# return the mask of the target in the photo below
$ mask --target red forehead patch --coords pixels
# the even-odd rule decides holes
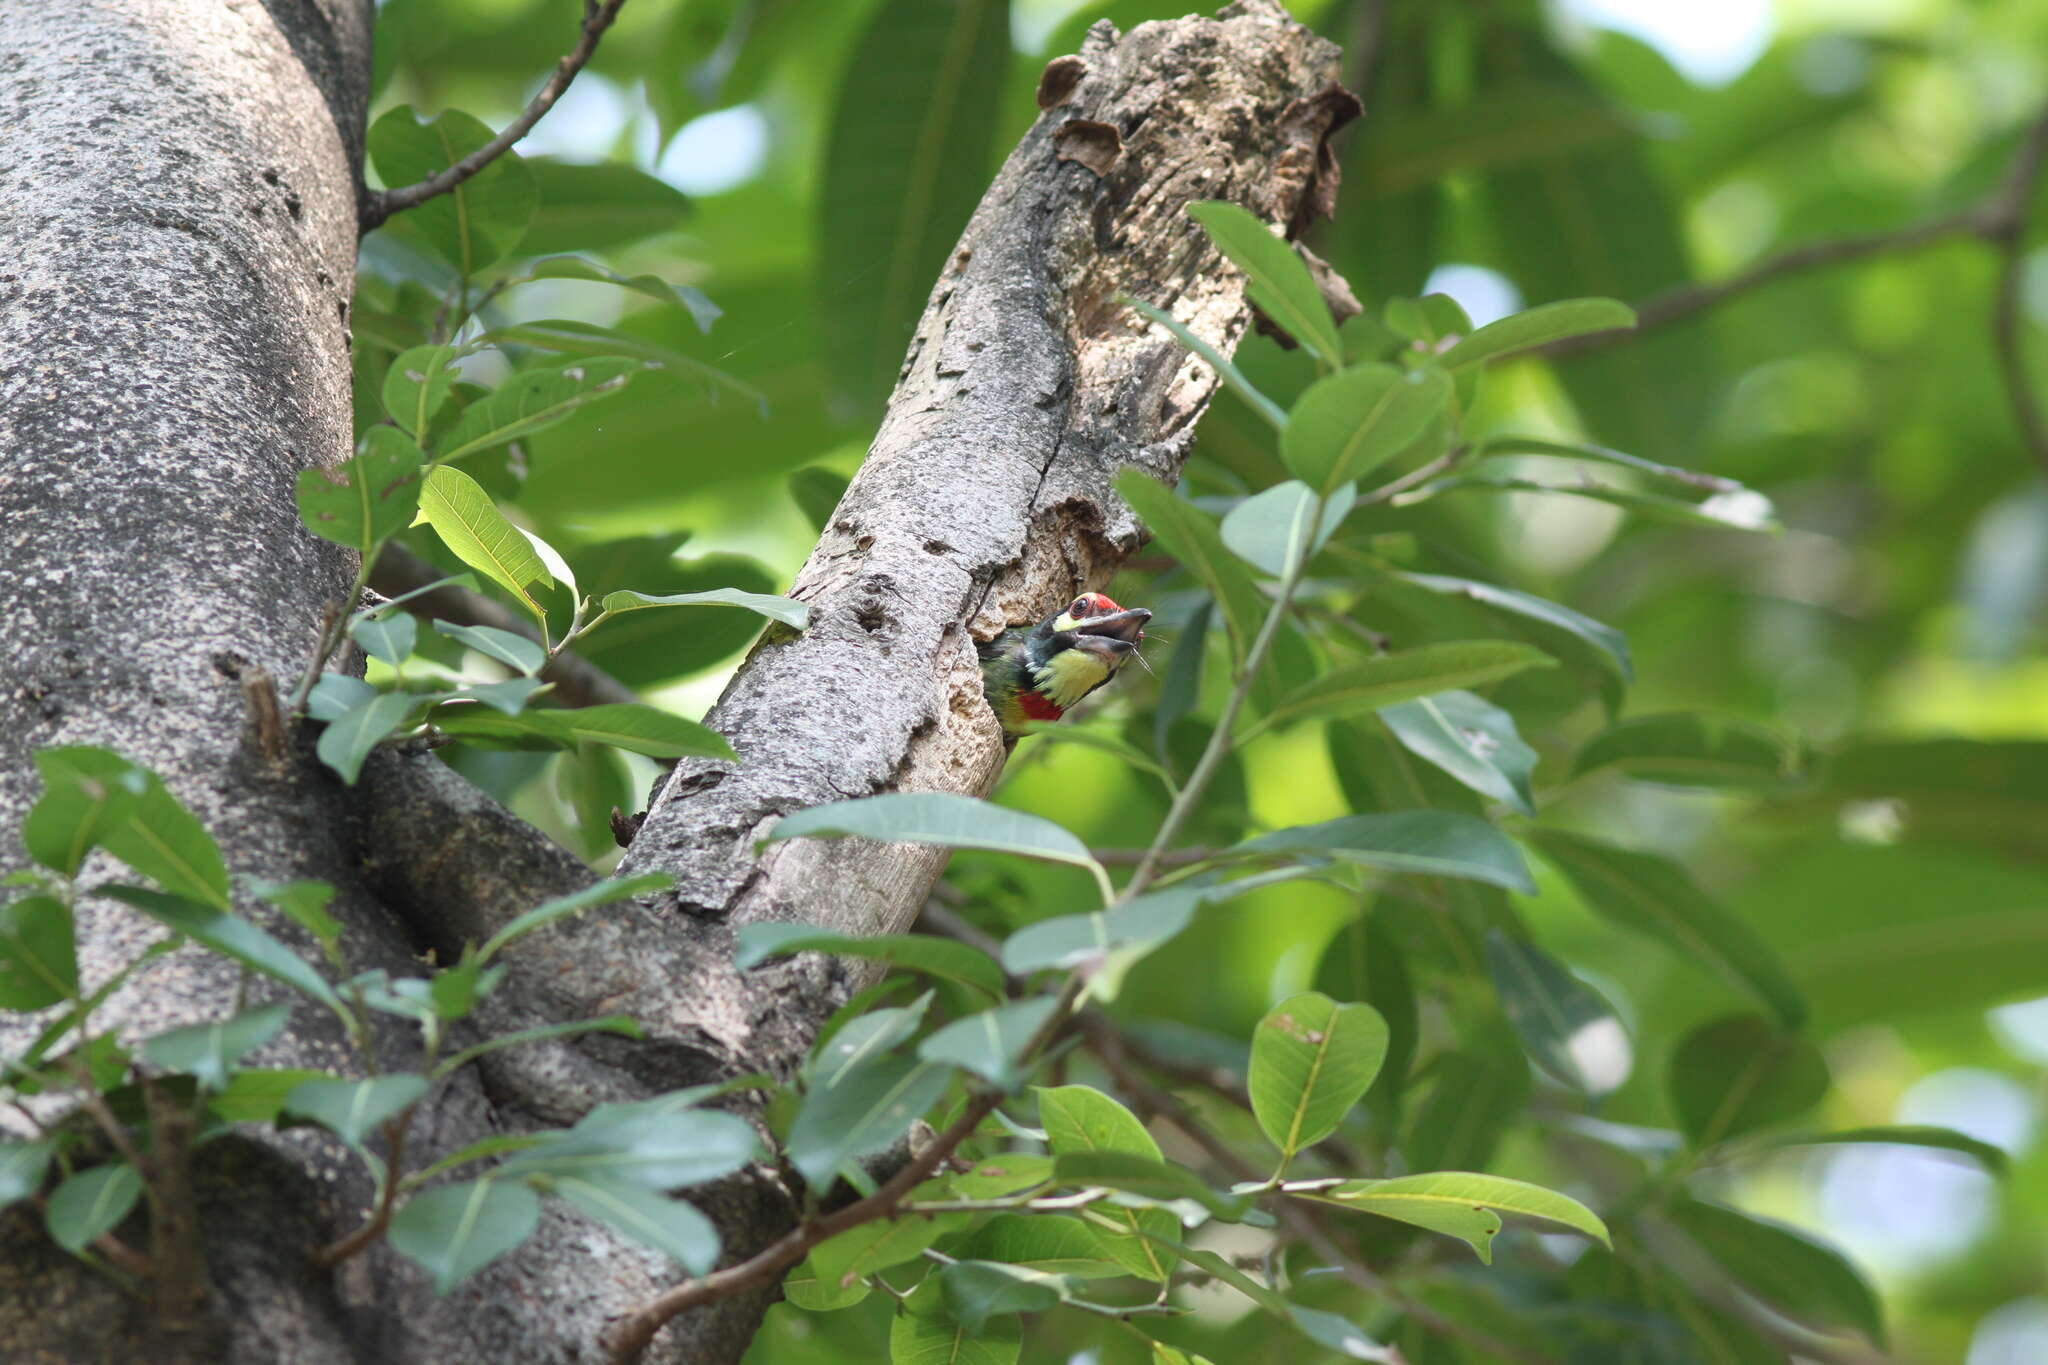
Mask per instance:
[[[1103,614],[1112,613],[1122,610],[1118,605],[1104,594],[1097,592],[1082,594],[1076,603],[1085,603],[1092,614]]]

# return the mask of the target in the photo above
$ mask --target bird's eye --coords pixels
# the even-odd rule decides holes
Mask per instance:
[[[1086,597],[1077,599],[1069,606],[1068,615],[1078,618],[1088,613],[1092,607],[1090,602]]]

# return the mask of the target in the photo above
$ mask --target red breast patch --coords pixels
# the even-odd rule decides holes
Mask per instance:
[[[1057,721],[1063,716],[1063,709],[1055,704],[1041,693],[1035,690],[1021,692],[1017,698],[1018,708],[1027,719],[1038,721]]]

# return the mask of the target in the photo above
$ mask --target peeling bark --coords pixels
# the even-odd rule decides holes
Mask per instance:
[[[29,755],[52,743],[106,744],[154,768],[215,834],[235,874],[331,881],[353,964],[412,971],[590,876],[581,864],[428,757],[378,753],[350,792],[316,764],[303,734],[280,744],[249,717],[245,683],[295,677],[354,566],[298,527],[290,486],[300,468],[344,459],[349,445],[347,322],[369,57],[369,0],[103,0],[91,6],[0,5],[0,545],[9,584],[0,620],[0,868],[18,863],[18,828],[38,786]],[[1227,353],[1251,321],[1241,281],[1182,212],[1192,199],[1228,198],[1291,228],[1329,202],[1336,52],[1266,0],[1243,0],[1218,17],[1093,31],[1081,56],[1055,63],[1043,115],[1006,163],[937,282],[873,449],[792,591],[813,606],[810,630],[766,637],[711,716],[745,761],[681,764],[656,802],[622,870],[674,873],[674,894],[583,915],[515,945],[485,1032],[625,1011],[643,1021],[646,1040],[600,1036],[493,1055],[418,1116],[408,1142],[424,1161],[486,1134],[572,1120],[591,1105],[751,1071],[794,1072],[824,1017],[866,979],[864,968],[810,955],[741,977],[729,967],[736,925],[796,918],[864,934],[907,928],[945,862],[937,851],[848,841],[781,844],[757,859],[752,844],[785,811],[884,790],[987,791],[1001,770],[1001,734],[982,697],[973,643],[1108,579],[1142,535],[1110,484],[1125,464],[1173,480],[1217,377],[1115,301],[1124,293],[1164,306]],[[323,1275],[305,1253],[355,1225],[367,1194],[357,1167],[331,1144],[299,1133],[231,1138],[199,1149],[192,1189],[213,1309],[189,1358],[226,1361],[587,1361],[604,1323],[658,1290],[673,1268],[584,1221],[551,1211],[529,1244],[438,1301],[415,1270],[382,1247]],[[0,1358],[22,1360],[169,1359],[135,1302],[44,1243],[30,1214],[0,1216]],[[237,974],[189,949],[164,959],[111,1001],[104,1024],[133,1037],[220,1014]],[[796,1206],[765,1169],[698,1193],[738,1257],[790,1227]],[[772,1292],[718,1305],[666,1330],[650,1359],[738,1361]],[[80,912],[87,980],[100,980],[154,936],[127,910],[88,897]],[[334,1031],[303,1008],[261,1063],[349,1069]],[[259,902],[237,907],[309,950]]]

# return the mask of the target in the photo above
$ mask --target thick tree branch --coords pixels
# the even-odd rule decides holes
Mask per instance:
[[[584,18],[580,27],[581,36],[575,48],[558,62],[557,67],[524,110],[488,143],[428,179],[405,186],[365,192],[359,216],[361,232],[368,233],[397,213],[409,209],[451,190],[468,180],[521,140],[556,103],[595,52],[603,33],[611,26],[625,0],[584,0]]]
[[[461,624],[486,626],[518,634],[537,643],[544,643],[533,625],[484,595],[451,584],[422,593],[403,604],[406,610],[424,619],[438,618]],[[579,655],[565,651],[554,655],[539,676],[554,685],[553,699],[571,707],[638,701],[637,693]],[[397,545],[389,545],[380,553],[368,583],[375,592],[394,598],[427,586],[444,576],[435,566]]]

